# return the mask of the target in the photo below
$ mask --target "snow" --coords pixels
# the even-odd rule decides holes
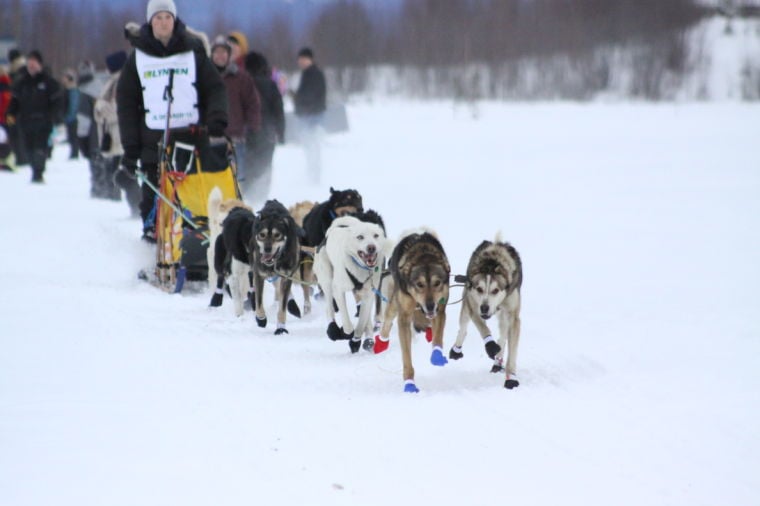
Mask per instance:
[[[525,271],[518,390],[505,391],[502,377],[489,374],[490,364],[473,327],[464,346],[465,358],[439,369],[429,364],[430,347],[419,335],[413,349],[420,395],[403,394],[400,353],[394,330],[388,353],[350,355],[347,344],[328,341],[322,302],[302,321],[289,320],[290,335],[274,337],[273,328],[257,329],[251,312],[236,320],[229,299],[219,310],[208,309],[209,294],[167,295],[136,279],[135,272],[151,263],[152,249],[138,240],[140,224],[128,218],[127,204],[90,200],[86,163],[65,161],[66,147],[57,148],[43,187],[30,185],[28,169],[0,176],[0,214],[4,217],[0,275],[0,505],[416,504],[480,504],[753,505],[760,498],[759,337],[760,174],[756,154],[758,106],[733,103],[686,105],[480,104],[476,121],[469,110],[440,103],[388,102],[350,105],[351,132],[325,141],[323,185],[306,184],[303,154],[291,145],[277,151],[273,195],[285,203],[325,199],[329,186],[357,188],[384,217],[391,236],[421,224],[437,229],[455,272],[462,272],[475,245],[499,231],[521,252]],[[444,349],[454,344],[459,307],[450,307]]]

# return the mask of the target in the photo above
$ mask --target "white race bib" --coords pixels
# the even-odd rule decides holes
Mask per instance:
[[[166,125],[166,116],[168,103],[164,98],[166,88],[169,82],[170,70],[174,69],[173,87],[172,91],[174,99],[171,109],[171,116],[170,127],[175,128],[185,127],[198,123],[199,119],[197,91],[194,84],[196,80],[195,58],[192,51],[181,53],[166,57],[156,57],[148,55],[140,50],[136,50],[136,66],[141,83],[145,110],[145,123],[148,128],[154,130],[163,130]]]

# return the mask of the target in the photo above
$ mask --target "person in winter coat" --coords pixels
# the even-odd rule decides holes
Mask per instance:
[[[268,198],[271,185],[272,173],[272,164],[276,143],[284,144],[285,136],[285,119],[282,96],[276,83],[272,78],[272,71],[266,59],[261,53],[251,52],[245,57],[246,69],[253,78],[261,100],[261,107],[262,129],[249,140],[249,152],[251,156],[250,168],[252,179],[250,183],[252,190],[251,198],[253,202],[263,202]]]
[[[12,164],[10,160],[12,150],[6,122],[5,118],[7,109],[11,99],[11,80],[4,66],[0,66],[0,170],[12,170]]]
[[[90,197],[112,199],[114,195],[104,183],[106,169],[101,156],[98,140],[97,126],[94,117],[95,102],[102,92],[101,82],[95,79],[95,67],[92,61],[83,61],[78,65],[79,99],[79,104],[77,112],[77,134],[80,153],[87,159],[91,176],[90,181],[91,185],[90,190]]]
[[[77,115],[79,107],[80,92],[77,86],[77,82],[76,75],[73,70],[68,70],[64,73],[62,81],[65,90],[64,97],[64,106],[63,104],[64,114],[63,121],[66,129],[67,137],[67,141],[70,146],[70,160],[78,159],[79,153],[77,130]]]
[[[202,40],[190,33],[183,22],[177,18],[177,10],[173,0],[150,0],[147,7],[147,22],[138,29],[128,24],[127,36],[134,48],[128,58],[117,85],[117,108],[121,138],[124,151],[122,166],[128,175],[135,175],[139,159],[142,171],[155,187],[158,183],[158,145],[166,124],[167,101],[163,98],[173,69],[173,98],[170,128],[181,128],[199,124],[206,126],[210,136],[222,136],[227,125],[227,96],[222,79],[210,60]],[[150,186],[143,184],[140,211],[144,224],[143,237],[149,241],[155,240],[155,225],[148,220],[154,206],[155,196]]]
[[[102,93],[95,103],[94,112],[94,118],[97,129],[98,143],[104,169],[102,179],[100,183],[102,193],[115,200],[119,200],[122,188],[126,195],[126,199],[133,217],[139,216],[139,206],[141,195],[139,186],[134,179],[127,177],[116,177],[118,168],[123,154],[123,150],[119,128],[116,102],[117,86],[121,71],[127,59],[126,51],[118,51],[106,56],[106,66],[110,74],[109,78]]]
[[[243,69],[245,64],[244,59],[249,50],[249,45],[247,37],[240,31],[233,31],[227,35],[227,40],[231,48],[231,53],[232,61],[236,63],[239,68]]]
[[[321,127],[326,106],[326,81],[323,73],[314,62],[314,54],[310,48],[302,48],[298,54],[298,65],[302,72],[300,82],[294,98],[295,104],[295,113],[299,121],[299,136],[305,151],[309,176],[312,183],[318,183],[320,179],[321,167],[321,149],[320,145]]]
[[[43,69],[43,60],[41,54],[36,50],[30,52],[27,56],[27,65],[21,76],[12,87],[12,97],[6,116],[6,122],[12,126],[18,124],[19,133],[30,155],[32,168],[32,183],[44,183],[43,175],[45,171],[48,147],[48,142],[55,121],[59,116],[62,103],[62,96],[60,84]]]
[[[237,177],[239,182],[251,181],[247,179],[249,171],[246,140],[247,134],[258,132],[261,127],[261,109],[259,97],[254,81],[244,69],[238,68],[237,64],[231,60],[231,49],[225,38],[218,39],[212,47],[212,61],[223,79],[227,93],[229,110],[228,117],[228,124],[225,134],[234,142],[237,159]],[[244,193],[248,186],[247,182],[242,189]]]
[[[16,165],[27,165],[29,161],[23,138],[20,134],[17,125],[10,125],[6,123],[6,127],[12,150],[15,156]],[[26,64],[26,60],[23,54],[17,48],[13,48],[8,51],[9,71],[11,86],[21,78],[25,70]]]

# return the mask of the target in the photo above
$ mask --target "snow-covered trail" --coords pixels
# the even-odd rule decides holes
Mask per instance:
[[[488,374],[489,363],[473,328],[464,347],[465,359],[439,369],[428,364],[429,346],[420,338],[413,346],[420,395],[403,395],[397,342],[386,355],[350,355],[346,344],[327,340],[321,303],[305,320],[289,322],[290,336],[256,328],[251,314],[235,320],[230,303],[211,311],[206,294],[165,295],[136,279],[135,272],[151,263],[152,249],[138,241],[140,224],[127,218],[126,204],[89,200],[86,163],[65,161],[59,149],[42,186],[30,186],[27,173],[0,174],[0,213],[3,217],[0,268],[0,505],[319,504],[630,504],[755,504],[760,494],[759,338],[760,167],[756,151],[758,105],[483,105],[479,122],[444,104],[397,103],[351,106],[352,133],[327,140],[323,186],[305,185],[301,152],[289,146],[277,153],[273,195],[285,203],[324,199],[329,186],[359,188],[367,205],[382,213],[392,237],[413,225],[437,228],[455,271],[463,271],[473,247],[499,230],[520,250],[525,267],[519,390],[504,391],[501,378]],[[445,349],[454,343],[458,306],[450,309]]]

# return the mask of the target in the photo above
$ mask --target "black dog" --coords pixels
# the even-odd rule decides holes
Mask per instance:
[[[330,191],[331,195],[328,201],[317,204],[312,209],[304,218],[303,223],[303,227],[305,234],[303,241],[305,246],[317,247],[324,241],[327,231],[335,218],[340,216],[351,215],[356,215],[363,212],[362,198],[358,191],[351,189],[335,191],[331,186]]]
[[[217,307],[222,306],[224,284],[226,275],[230,273],[230,290],[235,306],[235,313],[238,317],[243,315],[244,302],[247,297],[251,287],[250,268],[251,247],[255,217],[252,212],[244,208],[237,207],[232,209],[222,224],[223,228],[222,232],[217,238],[215,244],[208,247],[215,247],[214,256],[214,268],[217,275],[217,283],[216,290],[211,300],[210,306]]]
[[[257,324],[262,328],[266,326],[267,320],[263,302],[264,281],[281,279],[279,296],[278,323],[275,335],[287,333],[285,326],[286,312],[292,284],[292,279],[300,264],[300,246],[298,236],[298,226],[286,208],[276,200],[269,200],[258,213],[254,222],[251,243],[251,261],[255,298],[255,308]]]

